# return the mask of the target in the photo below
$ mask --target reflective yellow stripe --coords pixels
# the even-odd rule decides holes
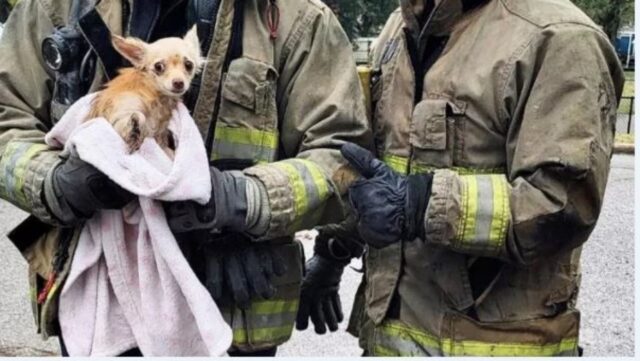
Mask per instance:
[[[389,154],[383,156],[383,162],[395,171],[401,174],[407,175],[408,171],[408,158]]]
[[[380,345],[375,345],[374,348],[374,354],[371,356],[384,357],[411,357],[408,355],[402,354],[401,352],[384,347]]]
[[[570,354],[577,349],[577,338],[568,338],[554,344],[538,345],[533,344],[499,343],[491,343],[476,341],[453,341],[449,339],[445,339],[442,343],[446,355],[451,356],[496,356],[500,357],[513,356],[526,357],[557,356],[563,354]]]
[[[26,174],[30,161],[42,152],[48,150],[48,146],[43,144],[35,144],[23,142],[12,142],[7,145],[0,161],[0,194],[2,197],[15,202],[26,207],[27,201],[25,191]]]
[[[478,193],[476,176],[462,176],[461,178],[463,186],[465,190],[463,194],[465,199],[463,210],[463,222],[462,220],[463,227],[461,241],[465,242],[469,242],[474,240],[476,226],[477,206]]]
[[[215,130],[214,142],[211,155],[212,159],[227,159],[231,158],[252,159],[262,162],[269,162],[275,160],[276,153],[278,145],[278,133],[275,131],[265,131],[249,128],[240,127],[234,128],[222,125],[218,125]]]
[[[505,175],[492,174],[488,175],[475,175],[461,176],[461,218],[458,224],[458,229],[456,237],[457,245],[464,250],[473,250],[488,253],[500,252],[505,241],[510,217],[508,182]]]
[[[249,310],[243,311],[235,308],[232,319],[228,312],[223,312],[226,321],[230,324],[233,329],[233,341],[234,345],[255,345],[257,343],[276,345],[286,341],[291,335],[300,300],[294,299],[292,300],[281,300],[259,301],[253,302]]]
[[[505,239],[509,221],[510,209],[507,181],[504,176],[496,175],[492,175],[491,179],[493,187],[493,212],[490,235],[490,242],[497,247],[501,247]]]
[[[461,176],[471,175],[486,174],[505,174],[505,168],[477,168],[459,167],[439,168],[427,166],[416,165],[412,165],[411,174],[423,173],[432,172],[440,169],[444,169],[452,171],[456,173]]]
[[[18,161],[14,173],[16,180],[15,186],[16,192],[17,197],[20,204],[26,204],[27,202],[26,196],[24,192],[25,179],[25,175],[28,164],[35,156],[44,151],[48,149],[48,145],[37,144],[30,147]]]
[[[317,192],[318,196],[318,201],[322,202],[328,198],[329,194],[329,186],[325,176],[317,165],[310,161],[303,159],[291,159],[292,162],[300,163],[304,165],[310,174]],[[314,208],[315,204],[311,206]]]
[[[407,174],[410,166],[410,173],[415,174],[432,172],[440,169],[444,169],[452,171],[462,176],[467,175],[490,174],[505,174],[505,169],[500,167],[488,168],[453,167],[443,168],[439,168],[414,163],[410,164],[409,159],[406,157],[395,155],[389,153],[382,156],[382,161],[395,171],[401,174]]]
[[[547,344],[513,343],[486,342],[471,340],[455,341],[449,338],[440,339],[436,336],[421,330],[411,328],[400,322],[392,321],[387,321],[375,331],[384,334],[383,338],[376,338],[373,351],[376,356],[528,356],[532,357],[541,356],[573,355],[577,348],[577,338],[566,338],[557,343]]]
[[[323,209],[321,207],[331,194],[329,184],[319,167],[314,163],[310,161],[296,158],[274,163],[273,164],[285,173],[288,179],[293,192],[294,200],[294,211],[296,218],[289,227],[293,231],[299,230],[307,223],[313,223],[313,221],[321,216]],[[314,213],[310,213],[311,209]]]
[[[280,162],[272,164],[282,170],[286,174],[289,179],[289,183],[292,187],[294,199],[294,207],[295,215],[298,217],[302,216],[308,208],[307,196],[304,182],[300,173],[296,169],[293,165],[286,162]]]
[[[297,312],[299,301],[297,300],[278,300],[274,301],[261,301],[255,302],[251,305],[251,309],[253,313],[260,314],[267,314],[286,313]]]
[[[276,343],[290,338],[293,330],[293,325],[269,328],[255,329],[249,331],[250,336],[252,343],[258,342],[269,343]],[[233,344],[245,344],[249,343],[247,330],[242,329],[237,329],[233,331]]]
[[[274,149],[278,146],[278,138],[275,132],[257,130],[250,128],[235,128],[223,126],[218,126],[215,130],[215,138],[238,144],[253,145],[257,145]]]

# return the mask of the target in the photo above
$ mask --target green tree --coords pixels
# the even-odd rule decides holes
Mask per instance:
[[[625,25],[633,24],[634,0],[572,0],[578,6],[598,24],[601,26],[609,38],[614,41],[620,28]]]
[[[323,0],[334,12],[337,16],[350,39],[358,37],[372,37],[377,35],[383,27],[391,12],[398,7],[398,0]]]

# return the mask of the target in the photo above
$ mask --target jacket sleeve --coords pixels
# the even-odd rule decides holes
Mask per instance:
[[[264,185],[268,193],[270,220],[265,239],[292,234],[298,230],[311,228],[319,224],[337,221],[342,213],[338,205],[341,195],[345,193],[355,175],[341,155],[339,149],[347,141],[370,147],[371,135],[365,111],[363,95],[357,72],[350,42],[333,14],[327,7],[314,9],[314,16],[305,18],[303,33],[293,31],[301,37],[287,48],[290,52],[281,71],[278,87],[278,100],[281,128],[280,139],[285,160],[248,169],[245,174],[258,178]]]
[[[586,26],[565,24],[543,30],[518,59],[504,85],[503,110],[507,125],[506,164],[507,174],[459,175],[451,171],[437,171],[434,178],[433,191],[425,219],[427,241],[472,255],[498,258],[517,264],[531,264],[544,257],[581,246],[587,240],[595,226],[600,213],[609,172],[615,129],[617,107],[624,80],[622,69],[610,44],[601,32]]]
[[[46,222],[54,224],[54,220],[41,198],[43,184],[46,174],[58,161],[58,153],[49,149],[44,142],[44,135],[51,125],[49,109],[53,82],[51,77],[45,70],[41,56],[40,45],[44,37],[52,32],[53,26],[49,17],[40,6],[38,1],[21,1],[15,7],[5,26],[0,42],[0,197]]]

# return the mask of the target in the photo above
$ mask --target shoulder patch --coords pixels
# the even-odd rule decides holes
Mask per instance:
[[[387,41],[384,46],[382,53],[381,62],[380,66],[381,65],[387,64],[393,57],[397,51],[399,40],[398,38],[394,38]]]

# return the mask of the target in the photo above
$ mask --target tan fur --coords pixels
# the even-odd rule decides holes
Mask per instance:
[[[118,76],[108,83],[103,91],[98,94],[94,100],[87,120],[102,117],[106,118],[126,142],[130,152],[137,151],[146,137],[154,138],[167,154],[173,157],[172,140],[168,125],[172,114],[183,94],[187,91],[192,80],[202,64],[196,31],[194,27],[184,38],[171,38],[161,39],[151,44],[147,44],[137,39],[113,36],[114,48],[135,66],[120,71]],[[176,88],[176,82],[181,82],[185,85],[180,89]],[[162,71],[158,71],[157,63],[162,63]],[[191,71],[187,66],[189,62],[194,65]]]

